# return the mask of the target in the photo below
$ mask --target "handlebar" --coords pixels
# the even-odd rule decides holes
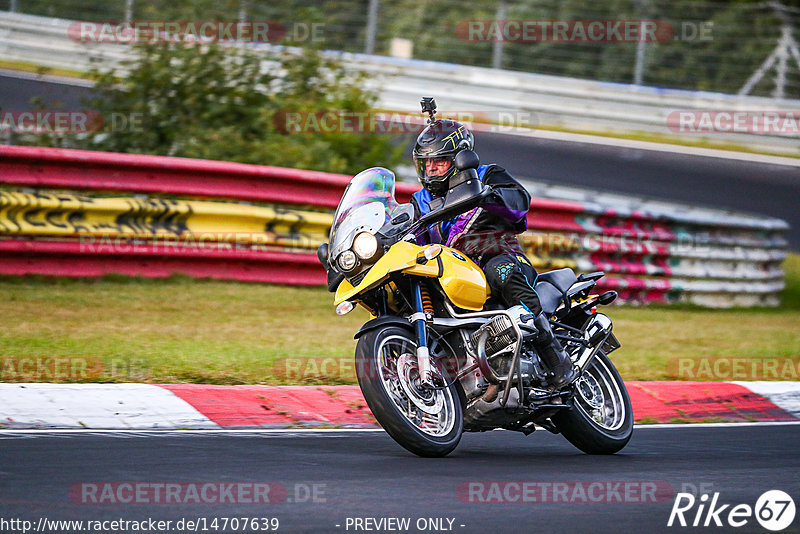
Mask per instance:
[[[443,206],[422,216],[414,222],[404,234],[404,237],[415,233],[421,228],[440,221],[448,219],[454,216],[468,211],[476,207],[493,192],[492,188],[488,186],[484,186],[480,193],[471,197],[448,204],[446,198]]]

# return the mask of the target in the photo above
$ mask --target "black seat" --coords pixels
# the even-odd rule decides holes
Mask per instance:
[[[566,293],[569,288],[577,281],[577,277],[571,268],[563,268],[544,273],[540,273],[538,277],[538,282],[547,282],[551,284],[563,293]],[[538,290],[538,283],[537,284],[537,292]]]
[[[549,315],[553,314],[563,301],[563,294],[578,280],[573,270],[569,268],[563,268],[539,274],[535,286],[535,290],[538,295],[543,311]],[[505,308],[496,298],[491,297],[484,306],[484,310],[500,310]]]

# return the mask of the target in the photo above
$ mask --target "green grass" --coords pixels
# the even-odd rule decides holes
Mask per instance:
[[[341,318],[333,313],[332,296],[322,288],[299,288],[191,279],[177,276],[162,281],[116,276],[93,280],[35,277],[0,277],[0,312],[4,321],[0,334],[0,376],[3,381],[202,383],[228,384],[273,383],[335,384],[355,383],[352,364],[355,331],[369,317],[361,309]],[[670,361],[679,358],[784,358],[800,362],[800,255],[791,255],[786,263],[787,285],[781,308],[712,310],[687,306],[623,307],[607,308],[623,347],[611,357],[626,380],[658,380],[690,377],[676,375]]]
[[[786,287],[782,294],[782,308],[792,310],[800,311],[800,254],[789,254],[782,266],[786,273],[785,282]]]
[[[99,281],[31,278],[0,280],[0,292],[4,297],[0,305],[4,325],[0,334],[0,355],[4,362],[3,381],[31,381],[30,373],[19,373],[22,359],[71,359],[53,381],[116,381],[183,382],[234,384],[272,382],[270,368],[278,360],[285,358],[305,358],[322,355],[335,358],[351,358],[354,346],[353,333],[368,315],[355,312],[344,318],[334,315],[331,295],[321,288],[295,288],[228,282],[194,281],[181,277],[158,281],[115,277]],[[56,361],[44,361],[40,367],[54,369]],[[337,377],[318,377],[321,382],[331,379],[335,383]],[[31,363],[20,370],[30,371]],[[77,373],[70,372],[74,363]]]

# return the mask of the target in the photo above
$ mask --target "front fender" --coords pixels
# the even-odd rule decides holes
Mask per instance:
[[[354,336],[354,339],[358,339],[363,335],[368,332],[382,326],[391,324],[412,330],[412,326],[409,321],[399,317],[387,315],[373,319],[364,324]]]

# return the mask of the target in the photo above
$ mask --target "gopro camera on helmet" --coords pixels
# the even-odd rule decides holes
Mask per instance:
[[[474,138],[471,132],[460,122],[449,119],[435,119],[436,103],[433,97],[423,97],[420,101],[423,113],[429,113],[427,124],[418,137],[413,152],[413,160],[420,183],[435,197],[442,197],[447,192],[449,180],[457,171],[454,159],[457,154],[464,150],[472,150],[474,146]]]
[[[435,121],[436,107],[436,103],[434,97],[422,97],[420,104],[422,109],[422,113],[428,113],[429,115],[428,123],[432,123]]]

